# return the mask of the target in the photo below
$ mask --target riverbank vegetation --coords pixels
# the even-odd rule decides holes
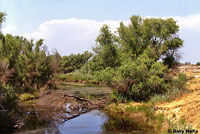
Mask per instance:
[[[20,36],[14,36],[10,34],[4,35],[0,33],[0,100],[0,124],[6,124],[7,126],[1,125],[0,129],[2,130],[14,128],[17,122],[17,116],[15,115],[17,108],[17,100],[24,101],[37,98],[38,94],[41,90],[57,88],[56,81],[77,82],[89,84],[102,84],[112,88],[112,92],[110,96],[111,103],[125,103],[129,102],[146,103],[147,105],[138,107],[129,107],[125,108],[128,119],[126,120],[117,107],[116,114],[113,110],[107,109],[110,116],[115,119],[122,118],[122,123],[138,123],[132,122],[135,117],[135,112],[143,112],[141,120],[143,123],[147,120],[151,121],[151,125],[158,124],[157,128],[162,128],[161,124],[164,122],[163,115],[159,114],[157,115],[153,114],[154,105],[148,105],[157,101],[168,101],[172,100],[178,95],[185,91],[187,78],[185,74],[178,74],[172,75],[171,71],[178,63],[179,56],[178,51],[183,44],[183,40],[180,39],[178,35],[179,27],[172,18],[165,19],[155,18],[143,18],[139,16],[131,16],[129,25],[126,25],[122,22],[115,33],[111,32],[109,26],[103,25],[96,40],[96,44],[93,48],[93,53],[86,51],[81,54],[73,54],[66,56],[62,56],[56,51],[50,55],[42,39],[36,41],[27,39]],[[5,20],[5,14],[0,12],[0,26]],[[149,124],[144,124],[150,127]]]
[[[57,72],[55,67],[58,62],[54,62],[56,55],[50,55],[47,50],[47,49],[43,44],[43,40],[39,40],[35,42],[32,40],[28,40],[23,37],[18,36],[14,36],[10,34],[4,35],[0,32],[0,114],[1,114],[0,118],[1,130],[12,130],[17,123],[17,116],[15,115],[19,98],[24,98],[21,100],[27,99],[27,95],[28,93],[32,94],[42,88],[50,88],[54,87],[54,74]],[[0,26],[5,20],[5,14],[0,12]],[[17,97],[24,93],[27,93],[25,98],[25,95]]]

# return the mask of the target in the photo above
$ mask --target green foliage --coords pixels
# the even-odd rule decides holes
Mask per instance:
[[[7,80],[5,84],[8,84],[17,87],[19,90],[20,88],[22,92],[31,92],[38,89],[42,87],[49,82],[52,78],[54,71],[53,65],[52,60],[53,62],[53,56],[49,56],[49,55],[45,46],[41,46],[43,45],[43,40],[39,40],[35,43],[34,44],[33,40],[29,41],[26,39],[22,37],[17,36],[13,36],[9,34],[7,34],[4,38],[4,43],[3,41],[0,45],[0,49],[2,61],[6,62],[7,68],[5,69],[9,70],[9,75],[5,75]]]
[[[93,84],[97,83],[97,81],[95,77],[95,76],[89,74],[85,74],[77,72],[71,72],[73,73],[63,74],[58,76],[57,78],[63,81],[74,82],[80,82],[95,83]]]
[[[171,18],[167,19],[165,19],[147,18],[143,19],[139,16],[134,16],[130,18],[131,22],[132,23],[127,26],[126,26],[121,22],[119,29],[118,27],[119,39],[119,43],[121,44],[120,51],[121,56],[121,61],[123,61],[126,59],[130,58],[133,60],[143,53],[144,50],[149,46],[154,48],[158,57],[157,56],[158,59],[162,58],[165,62],[163,63],[168,64],[170,68],[175,60],[176,53],[178,48],[182,47],[183,41],[179,38],[177,37],[176,33],[178,32],[179,28],[175,21]]]
[[[92,57],[92,53],[91,53],[87,51],[83,52],[85,53],[79,54],[72,54],[68,56],[64,56],[62,57],[61,66],[63,67],[64,71],[64,73],[67,73],[75,71],[76,69],[80,69],[84,64],[88,62],[88,60]]]
[[[113,83],[114,88],[117,92],[119,94],[127,99],[131,99],[136,101],[149,100],[150,96],[154,96],[156,94],[161,94],[165,92],[166,92],[169,87],[169,77],[167,77],[168,70],[166,66],[164,66],[161,62],[157,62],[152,58],[151,57],[153,54],[151,49],[150,48],[146,50],[145,50],[143,54],[138,57],[134,62],[128,61],[120,66],[116,72],[116,74],[113,78],[114,85]]]
[[[0,12],[0,29],[1,31],[1,26],[2,24],[5,20],[5,15],[7,14]]]
[[[115,40],[115,36],[112,34],[107,25],[103,25],[101,29],[100,28],[100,33],[97,38],[96,41],[96,45],[93,49],[93,50],[95,53],[96,54],[94,58],[90,63],[92,67],[92,71],[96,71],[104,69],[107,67],[109,67],[114,68],[120,65],[117,49],[116,41]]]
[[[172,83],[174,87],[177,87],[179,89],[184,89],[186,85],[187,80],[190,79],[186,76],[187,75],[183,73],[179,73],[177,77],[173,82],[174,83]]]
[[[189,130],[193,130],[193,126],[188,124],[185,119],[186,118],[183,118],[179,119],[179,122],[174,122],[170,120],[168,120],[168,132],[169,134],[173,134],[178,133],[173,131],[174,130],[184,130],[182,131],[187,132]],[[194,130],[196,131],[192,131],[191,133],[198,133],[198,130]]]
[[[182,94],[187,93],[192,91],[188,90],[185,86],[186,86],[186,83],[188,79],[188,77],[186,77],[186,75],[182,73],[181,73],[179,74],[178,74],[177,78],[175,78],[171,81],[170,86],[164,94],[159,94],[151,97],[150,101],[154,103],[157,102],[170,102],[176,98],[181,96]]]
[[[97,82],[98,81],[105,83],[109,85],[111,84],[111,80],[115,75],[115,70],[109,67],[108,67],[103,70],[95,72],[95,77],[97,78]]]
[[[101,61],[99,56],[95,55],[88,63],[88,65],[86,66],[88,69],[89,70],[88,73],[93,74],[94,74],[95,71],[99,71],[104,69],[104,67],[102,63],[99,61]]]
[[[108,130],[114,130],[118,131],[118,132],[123,130],[125,132],[137,131],[141,133],[145,132],[156,133],[161,133],[161,128],[162,128],[165,121],[164,115],[162,113],[158,114],[155,114],[154,106],[152,104],[148,103],[144,103],[144,104],[138,106],[134,106],[127,104],[126,107],[120,107],[120,105],[111,106],[111,108],[106,108],[106,111],[110,118],[108,120],[104,125],[104,127]]]
[[[178,79],[174,80],[169,74],[168,68],[174,67],[178,58],[177,50],[182,46],[183,42],[176,34],[179,30],[179,26],[175,24],[177,23],[171,18],[167,19],[147,18],[143,19],[142,17],[138,16],[133,16],[130,18],[131,22],[127,27],[121,21],[120,27],[115,35],[111,33],[108,26],[105,25],[101,28],[100,33],[96,40],[98,45],[93,49],[96,54],[93,58],[89,63],[89,67],[96,76],[99,81],[104,82],[111,86],[115,91],[112,96],[118,100],[124,100],[147,101],[153,96],[166,93],[170,89],[181,89],[185,84],[184,80],[184,76],[180,75]]]
[[[10,71],[8,68],[7,60],[3,59],[2,55],[2,51],[0,54],[0,133],[7,133],[12,131],[17,120],[16,113],[18,107],[17,104],[17,98],[13,91],[14,91],[12,87],[11,89],[9,86],[2,85],[2,81],[4,83],[7,81],[5,77],[5,75],[9,76]],[[5,43],[5,40],[4,35],[3,35],[0,30],[0,49],[2,49],[3,44]],[[5,13],[1,13],[0,11],[0,29],[1,31],[1,25],[5,20]]]

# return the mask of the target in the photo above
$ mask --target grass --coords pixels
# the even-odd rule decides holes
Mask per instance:
[[[65,82],[64,84],[62,83],[58,86],[60,90],[63,90],[69,93],[70,94],[76,95],[77,96],[86,98],[90,99],[97,98],[105,97],[109,96],[109,95],[111,91],[111,89],[107,87],[103,86],[91,85],[88,86],[88,84],[76,83],[69,83]]]
[[[107,107],[106,108],[107,113],[111,119],[109,120],[108,121],[105,125],[106,128],[112,130],[116,130],[116,131],[123,130],[130,132],[135,131],[144,132],[149,131],[149,133],[161,133],[161,128],[163,128],[163,125],[165,121],[164,114],[160,113],[159,114],[155,114],[155,112],[153,104],[148,103],[144,103],[140,105],[133,105],[133,103],[128,103],[130,104],[113,104]],[[118,130],[115,129],[120,129]]]
[[[183,130],[185,134],[186,133],[189,133],[194,134],[198,133],[198,130],[195,129],[191,126],[193,125],[188,125],[185,119],[186,118],[183,118],[179,119],[179,121],[175,123],[173,122],[169,119],[168,120],[168,134],[174,134],[178,133],[172,130]]]
[[[180,89],[182,90],[178,89],[175,88],[175,89],[170,90],[164,94],[156,95],[152,97],[151,97],[150,101],[151,103],[164,102],[170,102],[177,98],[181,97],[182,95],[187,93],[191,93],[193,91],[186,89]]]
[[[149,102],[147,103],[142,103],[130,102],[132,103],[124,104],[120,104],[118,103],[112,104],[106,107],[106,112],[109,116],[110,117],[104,126],[105,128],[111,131],[121,131],[126,133],[127,132],[131,133],[132,132],[137,131],[141,133],[145,133],[147,132],[150,134],[174,134],[173,129],[180,130],[184,130],[186,133],[186,129],[189,130],[193,130],[194,128],[190,125],[187,123],[185,118],[182,118],[175,122],[170,119],[166,118],[162,112],[160,113],[156,112],[153,104]],[[175,118],[177,114],[173,113],[173,118]]]
[[[72,72],[74,73],[62,74],[60,75],[56,78],[63,81],[72,82],[77,82],[91,84],[89,83],[94,84],[98,84],[98,82],[94,76],[88,74],[84,74],[77,72]]]

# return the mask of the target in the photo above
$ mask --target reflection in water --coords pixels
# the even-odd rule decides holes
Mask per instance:
[[[63,116],[67,115],[64,111],[54,110],[46,108],[36,108],[38,109],[33,108],[29,108],[25,115],[25,125],[23,129],[21,132],[16,133],[18,134],[65,134],[99,134],[103,133],[103,130],[101,126],[103,125],[107,118],[105,114],[104,113],[97,110],[94,110],[90,112],[83,114],[76,118],[67,121],[63,123]]]
[[[119,120],[113,119],[112,119],[105,114],[105,113],[98,110],[94,110],[90,112],[81,115],[77,117],[67,121],[63,122],[63,118],[69,115],[62,110],[51,109],[47,108],[42,108],[37,106],[37,108],[33,108],[33,107],[26,109],[27,110],[24,115],[25,118],[24,123],[25,125],[23,129],[16,133],[17,134],[114,134],[112,133],[117,134],[123,133],[124,134],[129,134],[131,131],[131,134],[154,134],[149,131],[139,130],[135,129],[136,126],[139,126],[131,123],[131,129],[129,129],[130,125],[127,125],[127,122],[121,123],[119,123]],[[119,125],[115,124],[120,124],[120,127]]]
[[[83,114],[77,118],[75,118],[66,122],[62,125],[59,125],[58,128],[60,132],[60,134],[101,134],[103,131],[101,127],[104,123],[106,120],[106,115],[103,113],[97,110],[94,110],[88,113],[84,114]]]

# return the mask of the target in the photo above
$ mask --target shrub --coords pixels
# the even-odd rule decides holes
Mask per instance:
[[[131,60],[126,62],[121,66],[118,69],[114,78],[113,77],[114,83],[113,85],[117,93],[124,97],[126,99],[131,99],[137,101],[145,101],[149,100],[150,96],[154,96],[156,94],[161,94],[165,92],[166,92],[170,85],[168,84],[171,78],[166,74],[168,74],[168,70],[167,66],[164,66],[164,64],[160,62],[156,62],[154,59],[149,56],[150,52],[149,54],[150,49],[145,51],[143,55],[139,56],[133,63]]]
[[[106,111],[109,116],[109,118],[105,124],[104,125],[105,129],[114,131],[119,131],[123,130],[124,132],[128,131],[127,132],[137,131],[141,133],[149,132],[152,133],[160,133],[162,129],[164,122],[165,124],[165,119],[163,114],[161,113],[159,113],[155,114],[154,106],[152,104],[148,103],[146,103],[136,106],[131,105],[133,104],[119,105],[111,105],[107,107],[106,106]]]
[[[182,89],[185,88],[186,84],[186,83],[188,79],[186,75],[187,74],[181,73],[179,73],[176,79],[173,81],[172,86],[178,88],[178,89]]]
[[[97,78],[97,81],[105,83],[109,85],[111,84],[111,81],[115,74],[115,70],[110,67],[108,67],[103,70],[99,71],[95,73],[95,77]]]

